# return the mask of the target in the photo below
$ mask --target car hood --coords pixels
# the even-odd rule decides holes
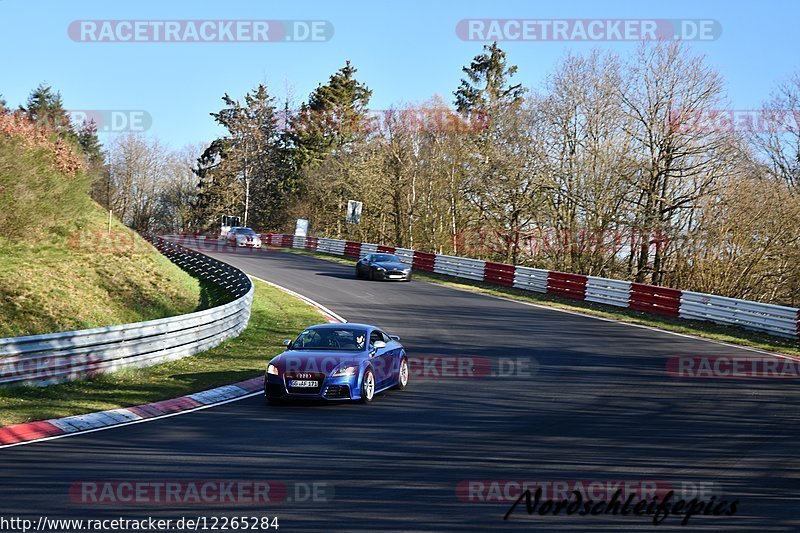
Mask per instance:
[[[287,350],[269,362],[278,367],[280,372],[319,372],[328,374],[341,365],[348,366],[357,366],[368,356],[366,352],[323,350],[304,351],[300,350]]]
[[[379,266],[388,270],[403,270],[411,266],[401,262],[376,262],[375,265]]]

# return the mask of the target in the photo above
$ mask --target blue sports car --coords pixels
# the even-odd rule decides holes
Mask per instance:
[[[312,326],[301,332],[294,341],[283,341],[288,349],[270,361],[266,370],[264,393],[267,400],[273,402],[290,399],[316,399],[336,401],[355,400],[364,403],[371,402],[375,394],[392,387],[403,390],[407,387],[410,373],[406,353],[397,336],[388,335],[375,326],[360,324],[345,323],[341,324],[324,324]]]

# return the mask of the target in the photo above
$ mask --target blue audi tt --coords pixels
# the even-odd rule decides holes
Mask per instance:
[[[266,370],[264,393],[267,400],[271,402],[293,399],[316,399],[336,401],[351,400],[367,403],[372,401],[375,394],[392,387],[406,389],[409,379],[409,367],[406,353],[397,336],[388,335],[376,326],[346,323],[342,324],[324,324],[312,326],[301,332],[294,341],[284,340],[285,351],[270,361]]]

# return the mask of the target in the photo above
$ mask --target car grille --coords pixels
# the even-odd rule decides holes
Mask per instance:
[[[285,376],[285,384],[293,379],[314,380],[318,382],[318,387],[287,387],[288,392],[294,394],[304,394],[315,395],[320,393],[326,375],[322,373],[287,373]]]
[[[400,270],[395,270],[397,271],[387,271],[386,274],[389,275],[400,275],[404,276],[405,274],[406,273]]]
[[[331,385],[326,388],[324,395],[325,397],[333,399],[350,399],[350,389],[348,385]]]

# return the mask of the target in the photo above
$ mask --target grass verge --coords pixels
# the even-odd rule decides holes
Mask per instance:
[[[800,341],[747,330],[739,327],[721,325],[710,322],[688,320],[654,315],[643,312],[603,305],[585,301],[568,299],[549,294],[542,294],[509,287],[493,285],[426,272],[414,271],[414,277],[456,288],[535,304],[614,320],[622,322],[653,327],[673,332],[795,356],[800,356]],[[293,253],[312,256],[343,264],[354,265],[356,260],[315,252],[283,248],[279,249]]]
[[[252,378],[263,374],[267,361],[282,351],[281,340],[294,336],[307,325],[325,322],[320,314],[302,301],[262,282],[255,281],[255,291],[249,327],[240,335],[207,352],[175,361],[142,369],[131,369],[84,380],[45,387],[17,387],[0,390],[0,426],[61,417],[142,404],[176,397]]]
[[[52,154],[43,148],[31,148],[16,136],[1,134],[0,139],[0,337],[14,337],[137,322],[182,314],[201,309],[207,304],[208,286],[180,269],[115,218],[109,227],[108,213],[90,198],[89,192],[91,177],[85,173],[65,174],[53,168]]]

